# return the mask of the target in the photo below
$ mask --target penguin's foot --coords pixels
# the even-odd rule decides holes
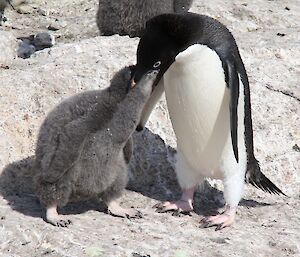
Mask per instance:
[[[142,213],[139,211],[134,209],[130,209],[122,208],[117,202],[113,201],[108,204],[108,208],[107,210],[110,215],[118,217],[129,218],[142,218]]]
[[[72,221],[68,219],[64,218],[60,215],[58,215],[57,211],[57,207],[55,204],[54,206],[48,207],[47,206],[46,215],[46,221],[51,224],[58,227],[68,227],[71,223],[72,225]]]
[[[190,215],[192,214],[190,214],[193,210],[192,201],[180,200],[179,201],[173,202],[166,201],[166,202],[158,203],[152,207],[155,208],[156,208],[156,212],[160,213],[169,212],[173,212],[172,216],[180,216],[181,214]]]
[[[181,198],[180,200],[175,202],[171,202],[167,201],[168,202],[159,203],[153,206],[153,208],[156,208],[156,212],[162,213],[165,212],[173,212],[172,216],[180,216],[181,214],[185,214],[190,215],[193,210],[193,199],[195,188],[196,187],[192,187],[192,188],[183,189]]]
[[[237,207],[232,207],[226,206],[225,211],[221,214],[215,216],[211,216],[203,218],[200,222],[201,223],[202,223],[200,227],[203,228],[207,228],[212,226],[216,226],[216,227],[215,231],[220,230],[233,224],[235,218],[236,208]]]

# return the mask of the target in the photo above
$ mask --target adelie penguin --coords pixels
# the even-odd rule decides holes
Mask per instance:
[[[117,73],[112,80],[110,86],[104,90],[89,91],[78,94],[63,101],[48,114],[40,129],[36,149],[34,185],[36,193],[41,203],[46,209],[46,221],[56,226],[68,226],[71,222],[58,214],[57,208],[65,205],[69,202],[94,198],[102,199],[108,208],[108,212],[115,216],[128,217],[137,217],[141,214],[133,209],[125,209],[120,206],[117,201],[126,185],[128,178],[127,166],[132,155],[132,135],[140,119],[141,112],[152,91],[152,85],[159,71],[151,68],[136,85],[132,83],[132,71],[134,67],[126,67]]]
[[[161,62],[160,71],[154,84],[155,88],[143,111],[141,121],[137,129],[142,130],[154,106],[164,91],[172,124],[177,140],[177,160],[175,169],[178,181],[182,189],[182,195],[180,201],[160,203],[155,206],[161,212],[167,211],[188,212],[193,211],[193,197],[195,189],[206,177],[223,180],[224,187],[224,196],[226,203],[224,213],[216,216],[206,217],[202,221],[204,227],[217,226],[217,229],[221,229],[232,224],[235,218],[236,210],[243,193],[245,181],[269,193],[283,194],[281,190],[270,181],[260,170],[259,164],[254,155],[250,94],[247,74],[234,38],[225,26],[211,17],[190,13],[184,14],[163,14],[150,19],[146,24],[146,30],[138,45],[137,54],[137,64],[133,81],[138,82],[154,62]]]

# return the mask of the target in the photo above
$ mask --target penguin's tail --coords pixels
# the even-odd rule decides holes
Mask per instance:
[[[248,167],[245,176],[245,181],[253,186],[271,194],[275,194],[279,195],[281,194],[285,196],[288,196],[285,194],[272,182],[262,173],[260,169],[259,163],[254,157],[252,161],[248,163]]]

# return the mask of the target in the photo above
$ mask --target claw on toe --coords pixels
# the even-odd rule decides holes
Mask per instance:
[[[180,209],[176,209],[178,210],[174,210],[172,214],[172,216],[178,217],[187,216],[192,216],[192,215],[191,211],[184,211]]]
[[[221,214],[214,216],[207,217],[203,218],[200,222],[201,223],[200,228],[206,228],[214,226],[216,226],[216,231],[220,230],[233,224],[235,216],[235,210],[233,213],[232,211],[228,212],[225,211],[223,214]]]
[[[72,224],[72,221],[68,219],[62,219],[58,217],[59,218],[47,218],[47,222],[53,225],[53,226],[60,227],[65,227],[65,228]]]
[[[165,207],[167,205],[171,203],[168,202],[161,202],[157,203],[153,206],[151,207],[157,209],[161,209]]]
[[[140,211],[136,210],[133,209],[133,213],[130,214],[126,213],[125,215],[127,219],[136,218],[142,218],[143,216],[143,215]]]
[[[48,206],[46,209],[46,218],[45,220],[49,223],[55,226],[60,227],[68,227],[71,223],[72,225],[72,221],[68,219],[64,218],[64,216],[58,215],[57,210],[57,205],[55,204],[56,205]]]
[[[140,211],[133,209],[127,209],[123,208],[116,202],[111,202],[108,207],[107,212],[111,215],[116,217],[129,218],[127,219],[136,218],[142,218],[143,216],[143,215]]]
[[[214,226],[216,226],[216,230],[215,228],[216,232],[218,230],[222,230],[220,229],[224,228],[224,223],[217,224],[212,221],[208,220],[208,218],[204,218],[199,222],[201,223],[200,228],[208,228]]]
[[[191,213],[193,210],[192,204],[187,201],[179,200],[181,201],[173,202],[161,202],[154,205],[153,208],[155,208],[158,213],[172,212],[172,216],[175,216],[180,217],[183,215],[187,215],[191,216]]]
[[[143,215],[140,211],[134,210],[129,210],[131,209],[127,210],[125,209],[124,213],[123,211],[116,211],[118,212],[114,211],[108,210],[108,213],[113,216],[115,217],[128,218],[126,219],[138,218],[142,218],[143,216]]]
[[[66,220],[60,220],[56,222],[55,226],[60,227],[67,227],[72,224],[72,221],[68,219]]]

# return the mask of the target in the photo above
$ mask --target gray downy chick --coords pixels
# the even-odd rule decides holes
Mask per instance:
[[[93,198],[101,198],[107,206],[110,214],[123,217],[139,217],[141,213],[133,209],[123,209],[117,202],[128,181],[128,165],[132,152],[132,135],[140,119],[142,109],[150,96],[153,82],[156,78],[158,71],[154,70],[147,73],[139,83],[133,84],[131,77],[134,66],[124,68],[113,77],[111,84],[107,89],[84,92],[68,98],[51,111],[41,126],[37,142],[36,151],[34,184],[36,193],[41,203],[46,209],[46,221],[56,226],[67,226],[72,222],[58,215],[57,207],[65,206],[68,202]]]
[[[189,10],[194,0],[165,0],[161,1],[155,0],[125,0],[119,1],[103,0],[99,0],[99,4],[96,19],[99,30],[101,35],[109,36],[115,34],[124,35],[128,35],[131,37],[140,37],[142,34],[147,20],[157,15],[165,13],[180,13],[185,12]]]

